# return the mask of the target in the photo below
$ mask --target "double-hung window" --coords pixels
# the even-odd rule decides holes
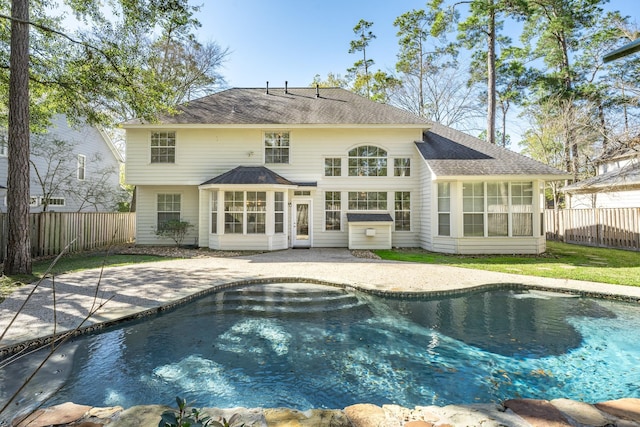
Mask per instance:
[[[151,156],[151,163],[175,163],[176,135],[176,131],[160,131],[160,132],[151,132],[151,142],[150,146]]]
[[[241,191],[237,192],[231,191],[226,191],[224,195],[225,227],[224,232],[228,234],[242,234],[244,231],[244,211],[245,201],[244,197],[245,193]]]
[[[394,176],[399,177],[410,177],[410,158],[394,158]]]
[[[288,164],[290,156],[290,136],[289,132],[264,132],[265,163],[278,164]]]
[[[218,211],[218,192],[214,190],[211,194],[211,233],[213,234],[217,234],[218,230],[217,231]]]
[[[411,205],[410,192],[395,192],[395,201],[394,205],[395,217],[395,231],[411,231],[411,224],[410,220],[411,216]]]
[[[284,192],[274,192],[274,226],[275,224],[274,233],[284,233],[284,213],[285,209],[284,196]]]
[[[513,236],[533,236],[533,182],[513,182],[511,184],[511,188],[512,222],[513,220],[512,233]]]
[[[180,221],[181,205],[181,194],[157,194],[157,229],[161,231],[169,221]]]
[[[79,154],[77,160],[77,179],[83,181],[81,180],[85,180],[86,168],[86,156],[82,155]]]
[[[451,184],[447,182],[443,183],[438,183],[438,198],[437,202],[438,218],[438,236],[451,236],[451,212],[450,214],[451,206],[451,191],[450,193]]]
[[[338,191],[327,191],[325,194],[325,230],[330,231],[340,231],[341,227],[341,193]]]
[[[246,201],[247,231],[246,229],[247,234],[264,234],[266,231],[266,192],[246,191]]]
[[[463,233],[465,237],[484,237],[484,182],[478,182],[476,183],[463,183]]]
[[[487,183],[487,230],[488,236],[508,236],[509,222],[509,186],[507,182],[499,182],[495,183]]]
[[[325,171],[324,176],[341,176],[341,158],[325,158]]]

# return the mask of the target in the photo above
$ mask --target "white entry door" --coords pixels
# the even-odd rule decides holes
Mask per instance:
[[[310,218],[311,206],[311,201],[293,201],[292,206],[292,247],[301,248],[307,248],[311,247],[311,222]]]

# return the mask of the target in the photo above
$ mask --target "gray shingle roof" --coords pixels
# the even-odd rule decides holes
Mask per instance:
[[[284,88],[270,88],[268,95],[265,88],[233,88],[188,102],[177,107],[179,113],[175,115],[166,115],[159,118],[160,124],[214,124],[218,125],[231,124],[280,124],[284,125],[303,124],[322,124],[343,125],[376,124],[400,126],[407,125],[428,126],[428,121],[396,107],[375,102],[340,88],[320,88],[318,98],[315,88],[289,88],[285,94]],[[143,124],[137,118],[124,124]]]
[[[430,129],[424,133],[424,142],[416,142],[416,146],[434,174],[439,177],[450,176],[517,175],[534,175],[560,179],[565,178],[566,173],[504,148],[484,141],[448,127],[433,122]]]
[[[290,185],[297,185],[267,168],[262,166],[254,167],[239,166],[227,172],[213,178],[201,184],[202,185],[215,184],[259,184],[282,185],[292,186]]]
[[[614,190],[620,187],[640,187],[640,161],[631,163],[621,168],[612,170],[603,174],[599,175],[583,180],[562,188],[562,191],[572,193],[599,191],[610,189]]]
[[[347,221],[350,222],[394,222],[390,214],[375,214],[353,213],[347,213]]]

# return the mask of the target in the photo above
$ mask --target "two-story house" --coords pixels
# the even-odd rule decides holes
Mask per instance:
[[[597,161],[597,175],[565,187],[561,190],[566,193],[567,207],[573,209],[596,208],[627,208],[640,207],[640,137],[638,137],[621,147],[617,147],[604,153]]]
[[[44,211],[55,212],[102,211],[116,211],[118,202],[127,197],[120,184],[120,171],[124,161],[122,155],[105,132],[96,127],[85,124],[70,127],[64,115],[55,115],[45,133],[39,134],[31,134],[30,147],[31,151],[30,190],[31,201],[30,212],[35,213]],[[7,132],[0,132],[0,186],[6,187],[8,170]],[[0,210],[6,212],[6,197],[2,198]]]
[[[312,247],[346,247],[354,249],[417,247],[448,253],[539,253],[545,250],[543,227],[543,188],[546,180],[565,179],[563,173],[533,160],[388,105],[376,103],[340,88],[234,88],[180,105],[178,114],[162,117],[156,124],[136,120],[126,123],[126,182],[137,187],[137,244],[170,244],[155,233],[167,220],[178,219],[195,225],[183,243],[221,250],[271,250]]]

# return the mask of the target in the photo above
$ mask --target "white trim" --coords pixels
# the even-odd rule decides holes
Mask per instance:
[[[291,234],[290,232],[291,240],[291,247],[301,247],[299,248],[313,247],[313,198],[303,197],[305,198],[293,198],[291,201],[290,226]],[[296,237],[297,236],[296,229],[296,208],[298,204],[306,204],[309,206],[308,213],[308,240],[299,241],[309,244],[300,244]]]

